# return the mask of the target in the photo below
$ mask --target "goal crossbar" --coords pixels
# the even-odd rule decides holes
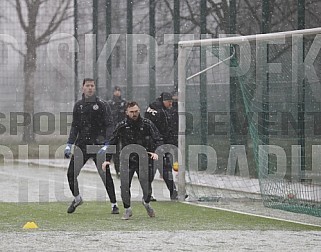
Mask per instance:
[[[181,41],[178,43],[179,47],[190,47],[205,46],[219,44],[240,44],[245,43],[249,41],[264,41],[281,39],[286,37],[290,37],[294,35],[312,35],[316,34],[321,33],[321,27],[317,27],[319,28],[314,28],[301,30],[297,30],[282,32],[262,34],[248,35],[244,36],[240,36],[224,37],[212,39],[194,40],[185,41]]]

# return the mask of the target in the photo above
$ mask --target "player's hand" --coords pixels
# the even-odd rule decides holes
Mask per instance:
[[[98,155],[105,155],[108,147],[110,145],[106,143],[98,152]]]
[[[102,165],[102,170],[105,171],[107,170],[109,165],[110,165],[110,162],[108,161],[104,161]]]
[[[148,152],[149,156],[150,154],[151,159],[156,160],[158,160],[158,155],[156,153]]]
[[[67,144],[66,149],[65,147],[64,154],[65,158],[68,158],[69,159],[71,155],[71,152],[72,144]]]

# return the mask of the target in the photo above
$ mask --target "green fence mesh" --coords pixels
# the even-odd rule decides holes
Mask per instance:
[[[200,47],[193,47],[190,51],[187,63],[186,101],[187,121],[186,141],[188,150],[187,159],[187,170],[188,177],[187,186],[199,200],[227,197],[233,198],[261,196],[265,206],[289,211],[321,216],[320,147],[319,143],[320,133],[319,125],[320,107],[320,84],[319,80],[320,70],[320,39],[317,34],[306,36],[290,36],[279,39],[249,40],[247,44],[232,45],[236,54],[231,60],[223,62],[229,56],[227,48],[218,53],[217,47],[205,46],[207,67],[206,76],[207,94],[203,97],[199,97],[201,84],[199,76],[191,78],[200,66]],[[238,124],[232,124],[230,105],[231,93],[230,78],[235,76],[240,90],[240,101],[236,101]],[[207,99],[207,136],[208,142],[207,146],[202,146],[200,127],[201,121],[201,99]],[[231,136],[233,125],[241,128],[241,134]],[[242,139],[243,144],[231,145],[231,137]],[[229,68],[233,60],[237,68]],[[201,162],[202,156],[206,157],[206,162]]]

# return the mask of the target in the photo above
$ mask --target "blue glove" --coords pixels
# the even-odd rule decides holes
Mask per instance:
[[[65,158],[70,158],[71,154],[71,152],[72,144],[67,144],[66,149],[65,147],[64,154]]]
[[[105,155],[107,151],[107,149],[109,145],[108,143],[104,143],[106,144],[98,151],[98,155]]]

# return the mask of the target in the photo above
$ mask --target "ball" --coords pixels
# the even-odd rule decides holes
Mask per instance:
[[[176,173],[178,171],[179,167],[179,166],[178,162],[174,162],[173,165],[173,169]]]
[[[287,196],[288,198],[289,199],[295,199],[296,197],[296,195],[294,193],[290,192],[290,194],[289,192]]]

